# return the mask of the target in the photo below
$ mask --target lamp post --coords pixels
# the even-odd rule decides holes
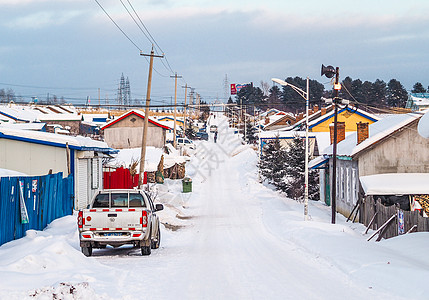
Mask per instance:
[[[331,78],[335,75],[334,92],[333,104],[334,106],[334,130],[333,153],[332,171],[331,194],[332,194],[331,201],[331,206],[332,214],[331,223],[334,224],[336,223],[336,192],[337,194],[336,185],[337,181],[336,177],[337,149],[337,125],[338,103],[341,103],[341,99],[339,99],[339,90],[341,89],[341,85],[339,82],[339,67],[334,68],[333,66],[327,66],[325,67],[322,63],[321,72],[321,76],[326,76],[327,78]]]
[[[307,77],[306,82],[306,92],[299,88],[283,80],[275,78],[272,78],[272,81],[277,83],[283,86],[288,86],[290,87],[306,100],[306,127],[305,148],[305,179],[304,202],[304,219],[308,221],[308,179],[309,173],[308,169],[309,143],[308,132],[309,110],[309,77]]]

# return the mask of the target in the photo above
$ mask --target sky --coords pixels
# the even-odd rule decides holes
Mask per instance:
[[[363,1],[347,0],[336,3],[328,3],[316,0],[288,1],[268,0],[264,1],[188,0],[183,1],[157,0],[134,1],[130,0],[61,0],[0,0],[0,89],[12,89],[26,100],[34,96],[44,100],[49,95],[64,96],[67,100],[85,102],[88,96],[92,103],[114,101],[122,73],[129,79],[132,99],[146,99],[149,63],[139,52],[149,53],[154,42],[156,54],[165,54],[165,59],[155,58],[151,94],[152,104],[170,104],[174,102],[175,88],[173,74],[179,74],[177,97],[179,103],[183,103],[185,92],[183,86],[187,84],[207,102],[222,101],[229,96],[225,83],[251,83],[259,87],[262,81],[272,84],[271,78],[309,77],[325,84],[325,89],[331,89],[328,79],[320,76],[321,64],[339,66],[341,80],[347,76],[365,81],[398,79],[408,91],[417,82],[429,87],[429,2],[423,0]],[[130,3],[138,15],[135,22],[125,8],[134,16]],[[101,5],[124,33],[120,31],[102,9]],[[144,30],[140,20],[148,30],[149,34]]]

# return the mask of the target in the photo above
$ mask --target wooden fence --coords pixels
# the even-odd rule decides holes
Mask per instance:
[[[398,235],[398,211],[400,211],[399,207],[395,205],[389,206],[384,206],[379,199],[375,200],[372,196],[366,196],[361,201],[359,212],[359,222],[364,224],[369,229],[376,230],[376,233],[379,234],[378,241],[382,238],[390,238]],[[401,210],[403,214],[404,226],[404,231],[405,233],[413,231],[420,232],[429,231],[429,218],[421,216],[419,211],[405,211]]]

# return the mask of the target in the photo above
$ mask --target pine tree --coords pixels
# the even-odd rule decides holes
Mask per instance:
[[[388,105],[392,107],[405,107],[408,98],[408,94],[404,87],[403,86],[399,81],[395,79],[391,79],[388,84],[387,91],[387,95],[386,97]]]
[[[260,170],[261,174],[268,182],[273,184],[277,181],[280,176],[279,174],[283,167],[283,163],[279,155],[279,151],[281,151],[281,147],[280,142],[277,136],[276,139],[268,142],[262,149],[263,153],[261,156],[261,159],[258,166]]]
[[[305,144],[302,138],[296,136],[284,156],[286,177],[283,184],[280,188],[291,198],[297,200],[304,200],[305,178]],[[318,173],[314,170],[309,170],[309,182],[308,186],[310,199],[318,199],[318,187],[317,183],[318,179]]]
[[[247,119],[246,122],[246,133],[247,134],[243,135],[243,139],[246,143],[251,144],[255,144],[258,139],[257,135],[256,134],[256,129],[251,122],[250,119]]]
[[[416,82],[414,85],[412,90],[411,93],[426,93],[426,90],[420,82]]]

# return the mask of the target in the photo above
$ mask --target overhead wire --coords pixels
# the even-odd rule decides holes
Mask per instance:
[[[113,19],[104,8],[99,2],[98,0],[94,0],[104,12],[108,17],[115,25],[128,40],[140,51],[142,51],[132,39],[124,32],[121,28]]]

